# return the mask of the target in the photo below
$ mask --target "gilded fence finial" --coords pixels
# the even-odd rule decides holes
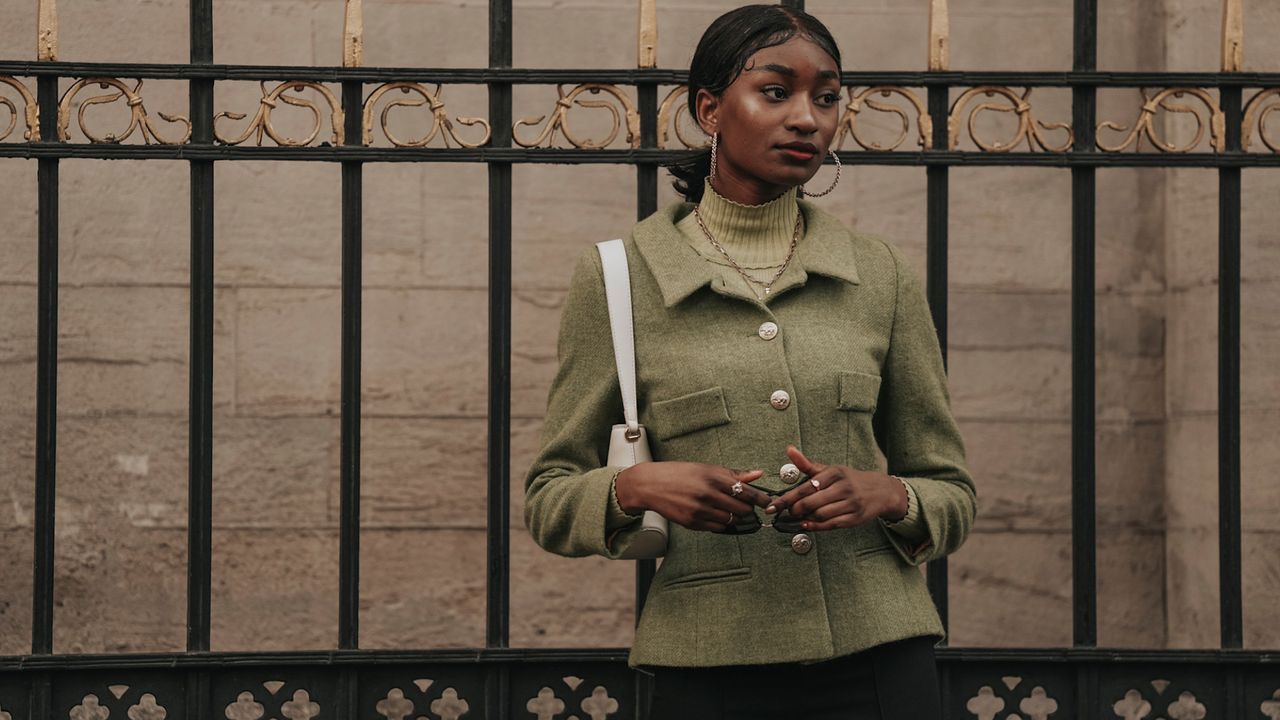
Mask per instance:
[[[1240,72],[1243,64],[1243,0],[1223,0],[1222,55],[1222,72]]]
[[[37,57],[39,61],[53,61],[57,59],[58,29],[56,4],[55,0],[38,0],[38,14]]]
[[[346,0],[343,36],[343,67],[360,67],[363,63],[363,27],[362,0]]]
[[[657,64],[656,52],[657,40],[657,25],[656,0],[639,0],[638,47],[638,68],[655,68]]]
[[[949,69],[949,49],[950,35],[947,0],[930,0],[929,31],[929,59],[928,70],[933,71],[944,71]]]

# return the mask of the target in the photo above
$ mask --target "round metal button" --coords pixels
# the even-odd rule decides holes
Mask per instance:
[[[771,393],[770,402],[773,407],[778,410],[785,410],[789,405],[791,401],[789,394],[784,390],[778,390]]]
[[[797,482],[801,478],[801,473],[797,466],[791,463],[786,463],[780,469],[780,477],[782,481],[789,484]]]
[[[801,533],[793,536],[790,542],[792,550],[797,554],[802,555],[806,554],[813,548],[813,541],[810,535]]]
[[[778,327],[776,323],[768,321],[761,324],[757,330],[759,337],[767,341],[775,338],[778,333]]]

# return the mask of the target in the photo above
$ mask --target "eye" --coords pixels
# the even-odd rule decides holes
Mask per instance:
[[[840,100],[840,96],[839,92],[829,92],[821,94],[818,98],[818,104],[828,107],[834,106],[838,104]]]
[[[786,96],[786,89],[778,85],[770,85],[762,89],[761,92],[772,100],[783,100]]]

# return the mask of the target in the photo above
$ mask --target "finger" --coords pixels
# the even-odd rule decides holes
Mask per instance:
[[[771,496],[766,492],[748,484],[764,476],[764,470],[756,470],[746,471],[730,469],[730,481],[726,490],[731,496],[759,507],[765,507],[771,502]],[[732,489],[734,484],[740,480],[743,484],[741,493],[734,495]]]
[[[820,522],[845,514],[854,514],[861,515],[865,514],[865,506],[859,500],[842,497],[828,501],[823,504],[813,506],[802,515],[805,519]],[[823,494],[820,492],[805,500],[805,504],[817,503]]]
[[[717,508],[704,508],[695,514],[694,521],[697,525],[696,529],[712,532],[723,532],[731,528],[734,524],[742,521],[743,517],[753,513],[752,509],[748,508],[741,514]]]
[[[754,512],[753,506],[741,498],[737,498],[725,493],[712,493],[704,499],[700,507],[700,511],[705,519],[729,524],[726,521],[729,512],[739,519]]]
[[[801,527],[807,531],[816,531],[855,527],[865,523],[871,519],[860,513],[847,513],[822,521],[807,520],[801,523]]]
[[[773,510],[766,508],[766,512],[779,512],[789,509],[796,515],[795,505],[805,498],[824,488],[829,488],[834,482],[833,471],[828,468],[815,474],[807,481],[776,498],[772,504]],[[817,486],[813,485],[816,479]]]
[[[786,449],[786,453],[792,461],[804,474],[812,476],[817,474],[827,467],[826,465],[812,461],[795,445],[788,445]]]
[[[793,516],[804,516],[810,514],[815,510],[826,505],[851,498],[848,489],[837,486],[838,476],[833,472],[829,470],[812,478],[802,486],[794,490],[801,493],[799,498],[792,502],[789,508]],[[817,486],[813,485],[816,480]]]

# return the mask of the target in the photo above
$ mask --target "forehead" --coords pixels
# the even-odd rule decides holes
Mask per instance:
[[[777,69],[766,66],[779,66],[792,69],[799,77],[811,77],[834,74],[838,77],[839,70],[833,57],[810,39],[797,35],[779,45],[762,49],[749,56],[743,72],[765,72]]]

